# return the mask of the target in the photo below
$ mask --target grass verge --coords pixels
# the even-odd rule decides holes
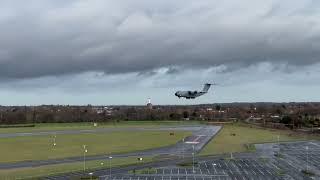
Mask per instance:
[[[82,171],[84,166],[84,162],[79,162],[75,163],[70,163],[55,165],[50,165],[38,167],[30,168],[22,168],[6,170],[0,170],[0,177],[7,180],[20,179],[36,179],[43,176],[49,176],[66,173],[78,171]],[[112,159],[111,163],[111,167],[115,167],[138,164],[142,162],[138,162],[137,157],[129,157],[127,158],[116,158]],[[86,164],[86,173],[89,173],[88,174],[96,169],[107,168],[109,168],[109,161],[107,160],[100,160],[98,161],[87,161]],[[155,160],[154,158],[150,156],[151,157],[144,157],[144,159],[142,163],[150,162]]]
[[[256,149],[251,145],[258,143],[277,142],[278,135],[280,141],[291,141],[306,140],[315,137],[309,137],[301,135],[293,135],[292,131],[283,130],[265,129],[247,126],[247,125],[236,123],[237,124],[224,125],[222,129],[208,144],[201,152],[200,155],[211,155],[227,153],[236,152],[244,152],[253,151]]]
[[[41,160],[63,158],[70,157],[83,156],[84,150],[83,145],[86,145],[87,152],[86,155],[110,154],[116,154],[125,153],[156,148],[172,145],[183,138],[183,137],[191,135],[191,132],[181,131],[176,131],[174,135],[170,135],[170,131],[127,131],[129,132],[121,131],[115,131],[117,132],[90,134],[79,134],[57,135],[55,139],[56,146],[54,146],[54,136],[34,136],[24,137],[4,138],[0,138],[0,142],[1,146],[0,151],[0,163],[34,160]]]

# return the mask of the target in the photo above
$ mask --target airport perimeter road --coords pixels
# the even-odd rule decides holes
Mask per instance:
[[[214,135],[218,133],[221,128],[220,126],[185,126],[181,127],[172,127],[150,128],[124,128],[127,130],[166,130],[166,131],[170,130],[175,131],[179,130],[188,131],[192,131],[193,134],[180,141],[174,145],[150,150],[136,152],[124,154],[117,154],[111,155],[115,158],[120,157],[140,156],[161,155],[165,155],[188,156],[192,156],[192,153],[197,153],[212,139]],[[79,157],[74,157],[59,159],[42,160],[34,161],[28,161],[13,163],[0,163],[0,169],[24,168],[27,167],[37,167],[47,165],[59,164],[66,163],[75,162],[79,162],[83,161],[83,156]],[[96,155],[92,156],[87,156],[86,159],[87,161],[94,160],[101,160],[106,159],[107,155]]]

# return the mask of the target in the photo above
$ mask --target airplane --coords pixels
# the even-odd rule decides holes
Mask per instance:
[[[207,93],[211,85],[215,85],[216,84],[212,84],[206,83],[204,86],[203,90],[201,91],[178,91],[175,93],[175,97],[176,96],[180,98],[182,97],[188,99],[195,99],[195,98],[203,95]]]

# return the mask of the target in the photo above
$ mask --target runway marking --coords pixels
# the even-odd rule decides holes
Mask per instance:
[[[188,144],[198,144],[200,142],[194,142],[193,142],[188,141],[184,143]]]
[[[201,142],[198,142],[199,139],[205,135],[197,135],[197,137],[192,141],[188,141],[184,143],[191,144],[197,144]]]
[[[32,135],[34,133],[18,133],[21,135]]]

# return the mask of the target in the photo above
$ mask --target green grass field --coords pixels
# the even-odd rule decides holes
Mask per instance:
[[[76,130],[85,129],[104,128],[125,127],[151,127],[166,126],[187,125],[198,125],[202,122],[196,121],[120,121],[120,122],[98,123],[98,127],[94,127],[92,122],[76,123],[43,123],[35,124],[35,127],[30,127],[8,128],[0,128],[0,133],[7,133],[26,132],[49,131],[66,130]]]
[[[0,142],[1,146],[0,151],[0,162],[11,162],[31,160],[41,160],[79,156],[83,156],[84,149],[82,148],[85,144],[88,151],[86,155],[125,153],[171,145],[182,139],[184,136],[191,135],[191,132],[180,131],[176,131],[174,136],[170,136],[170,131],[134,131],[130,132],[118,131],[116,132],[105,133],[87,134],[61,135],[57,135],[56,140],[57,145],[53,147],[53,136],[34,136],[24,137],[4,138],[0,138]]]
[[[293,134],[291,131],[281,130],[274,130],[251,127],[241,124],[234,124],[232,125],[224,125],[223,129],[219,133],[219,134],[214,137],[202,151],[199,155],[210,155],[227,153],[236,152],[244,152],[250,150],[246,146],[246,144],[258,143],[273,142],[277,142],[277,137],[279,134],[279,141],[290,141],[305,140],[312,137],[308,137],[299,135],[290,135]],[[235,136],[231,135],[234,134]]]
[[[17,179],[26,179],[24,178],[31,179],[29,178],[37,179],[34,177],[38,177],[51,175],[71,172],[76,171],[82,171],[84,167],[84,163],[82,162],[78,162],[76,163],[70,163],[55,165],[50,165],[32,168],[25,168],[5,170],[0,170],[0,179],[12,180]],[[124,166],[125,165],[132,165],[140,163],[144,163],[149,162],[155,160],[153,157],[143,157],[143,161],[142,162],[138,162],[136,157],[130,157],[126,158],[116,158],[112,159],[111,164],[112,167]],[[87,161],[86,164],[86,172],[90,173],[90,169],[91,170],[102,168],[109,168],[109,161],[107,160],[100,160],[98,161]]]

